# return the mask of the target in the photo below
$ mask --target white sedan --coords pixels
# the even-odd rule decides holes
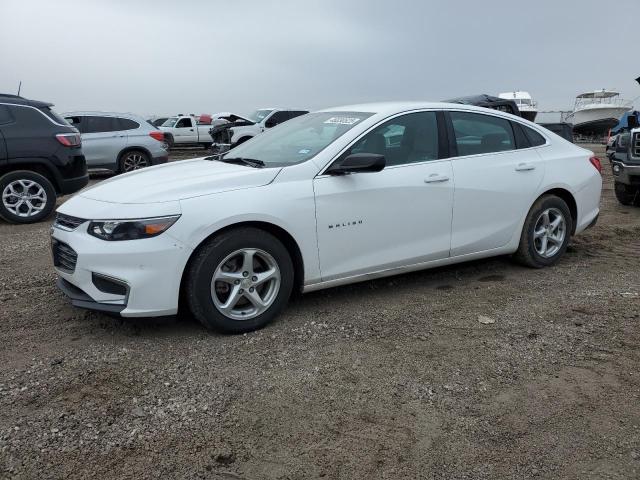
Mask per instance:
[[[306,292],[374,278],[509,253],[529,267],[544,267],[556,263],[565,252],[570,237],[593,225],[598,218],[601,189],[600,162],[593,154],[528,121],[501,112],[470,106],[436,103],[384,103],[335,108],[305,115],[283,124],[220,156],[170,163],[126,174],[84,190],[59,207],[52,234],[53,257],[60,287],[76,306],[106,311],[129,317],[172,315],[184,304],[204,326],[228,332],[243,332],[262,327],[280,313],[294,289]]]

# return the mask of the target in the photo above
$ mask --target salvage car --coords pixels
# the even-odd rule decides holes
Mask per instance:
[[[300,116],[224,154],[153,167],[89,187],[59,207],[52,234],[53,257],[59,286],[76,306],[112,312],[125,317],[172,315],[184,304],[204,326],[227,332],[244,332],[263,327],[280,313],[294,290],[306,292],[386,276],[492,256],[510,254],[525,265],[539,268],[555,264],[565,253],[570,237],[593,225],[598,217],[602,183],[599,160],[589,151],[572,144],[536,124],[502,112],[467,105],[434,103],[383,103],[334,108]]]
[[[111,170],[117,173],[125,173],[142,168],[168,162],[168,152],[163,133],[154,127],[141,117],[127,113],[99,112],[68,112],[64,114],[65,120],[80,131],[83,145],[83,151],[89,168]]]
[[[158,128],[164,133],[167,144],[169,148],[176,146],[201,146],[205,148],[210,148],[212,141],[209,132],[211,125],[210,117],[208,122],[202,122],[199,118],[194,115],[177,115],[179,116],[170,117]]]
[[[280,124],[297,117],[308,113],[308,110],[298,110],[269,108],[267,109],[260,109],[256,111],[247,118],[233,114],[229,114],[220,118],[227,121],[227,123],[221,123],[211,128],[209,132],[213,140],[213,148],[214,152],[222,152],[241,144],[261,133]]]
[[[55,207],[57,196],[74,193],[87,185],[89,180],[85,158],[82,151],[81,137],[77,129],[72,127],[52,109],[53,104],[27,99],[16,95],[0,94],[0,218],[13,223],[32,223],[40,221],[49,216]]]

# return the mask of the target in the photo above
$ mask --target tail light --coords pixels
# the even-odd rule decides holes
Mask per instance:
[[[153,131],[149,133],[149,137],[150,136],[156,140],[161,141],[161,142],[164,141],[164,133],[160,131]]]
[[[590,162],[596,169],[601,175],[602,172],[602,166],[601,162],[599,158],[595,156],[591,156],[589,160]]]
[[[81,138],[80,134],[76,133],[65,133],[61,134],[57,134],[56,139],[63,145],[69,147],[76,147],[81,145]]]

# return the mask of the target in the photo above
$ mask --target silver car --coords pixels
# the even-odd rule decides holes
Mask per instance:
[[[94,112],[68,112],[63,115],[66,120],[81,132],[82,148],[89,169],[109,169],[119,173],[127,172],[149,166],[168,162],[167,146],[164,140],[164,134],[141,117],[132,114],[124,113]]]

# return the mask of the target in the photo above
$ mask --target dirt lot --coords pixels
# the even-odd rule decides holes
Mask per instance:
[[[557,267],[544,270],[524,269],[503,257],[313,293],[295,300],[278,321],[260,332],[235,337],[207,332],[190,318],[126,321],[72,308],[55,286],[49,255],[49,223],[27,226],[0,225],[0,478],[198,478],[231,479],[387,478],[488,479],[505,478],[640,479],[640,208],[622,207],[615,202],[607,162],[601,219],[596,227],[573,240],[569,252]],[[479,324],[478,315],[490,316],[495,324]]]

